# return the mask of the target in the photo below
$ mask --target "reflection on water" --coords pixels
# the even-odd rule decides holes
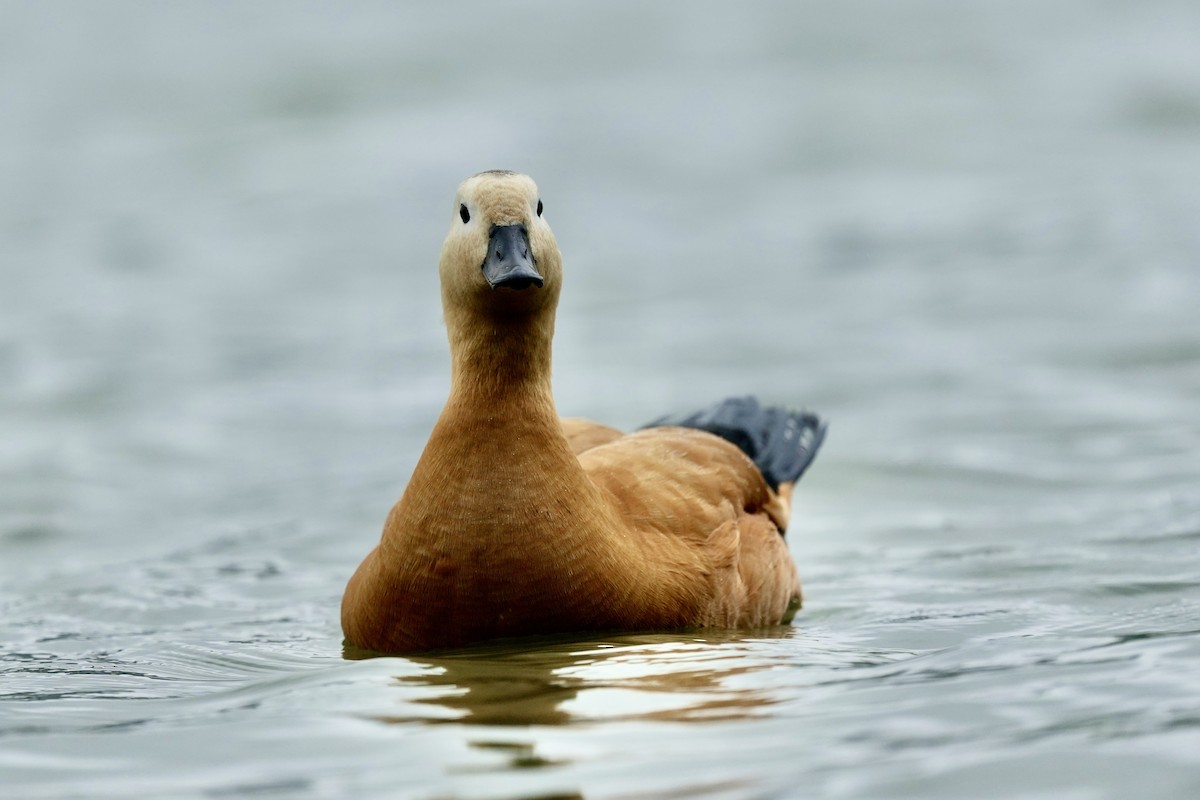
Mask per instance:
[[[495,751],[505,756],[506,760],[504,767],[508,769],[535,769],[558,766],[569,763],[566,759],[553,760],[541,757],[535,751],[535,745],[530,743],[499,741],[471,740],[470,746],[480,750]]]
[[[438,691],[419,700],[453,713],[410,716],[380,715],[379,720],[398,723],[418,722],[478,725],[560,725],[606,721],[660,720],[681,722],[752,719],[766,714],[775,701],[769,687],[744,679],[779,665],[754,654],[753,643],[769,639],[785,639],[793,636],[793,628],[783,628],[746,634],[676,635],[662,634],[624,635],[597,641],[495,646],[435,657],[410,657],[406,659],[426,669],[396,678],[401,687],[435,687]]]

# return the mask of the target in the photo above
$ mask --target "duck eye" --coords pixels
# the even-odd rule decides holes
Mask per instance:
[[[541,217],[543,210],[543,202],[539,199],[537,204],[536,211],[537,216]]]
[[[459,215],[463,223],[468,223],[470,219],[470,215],[467,208],[464,204],[460,204]]]

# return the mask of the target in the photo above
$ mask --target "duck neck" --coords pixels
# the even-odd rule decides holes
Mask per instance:
[[[534,527],[528,516],[531,499],[557,495],[587,495],[587,480],[563,433],[551,394],[550,359],[553,312],[542,318],[459,318],[447,313],[452,355],[452,383],[450,395],[404,496],[403,513],[396,526],[447,541],[470,541],[480,534],[508,528],[529,532]]]
[[[550,415],[557,422],[551,389],[551,357],[554,315],[550,313],[481,319],[457,319],[447,314],[452,361],[452,399],[471,406],[482,403],[493,411],[512,410],[518,405],[524,414]]]

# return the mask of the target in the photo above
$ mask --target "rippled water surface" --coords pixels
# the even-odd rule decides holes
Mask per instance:
[[[0,775],[5,797],[343,797],[484,798],[871,797],[1186,798],[1200,795],[1200,5],[1189,2],[1017,2],[677,4],[0,4]],[[528,171],[538,179],[568,270],[555,344],[559,410],[628,427],[737,392],[816,409],[832,421],[827,447],[799,488],[790,539],[808,594],[794,626],[774,631],[558,639],[412,659],[344,657],[336,614],[342,588],[404,485],[446,393],[448,369],[434,267],[459,179],[494,166]]]

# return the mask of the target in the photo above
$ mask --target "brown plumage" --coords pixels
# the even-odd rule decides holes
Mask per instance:
[[[489,172],[471,177],[460,186],[440,262],[443,306],[452,352],[452,384],[449,398],[404,493],[387,518],[380,544],[368,555],[349,582],[342,602],[342,625],[348,644],[380,652],[407,652],[457,646],[502,637],[589,630],[680,629],[690,627],[760,627],[788,622],[800,604],[800,583],[782,534],[788,525],[791,484],[803,466],[772,488],[758,465],[734,443],[696,427],[656,427],[629,434],[583,420],[558,418],[550,390],[551,343],[561,280],[561,257],[532,179],[515,173]]]

